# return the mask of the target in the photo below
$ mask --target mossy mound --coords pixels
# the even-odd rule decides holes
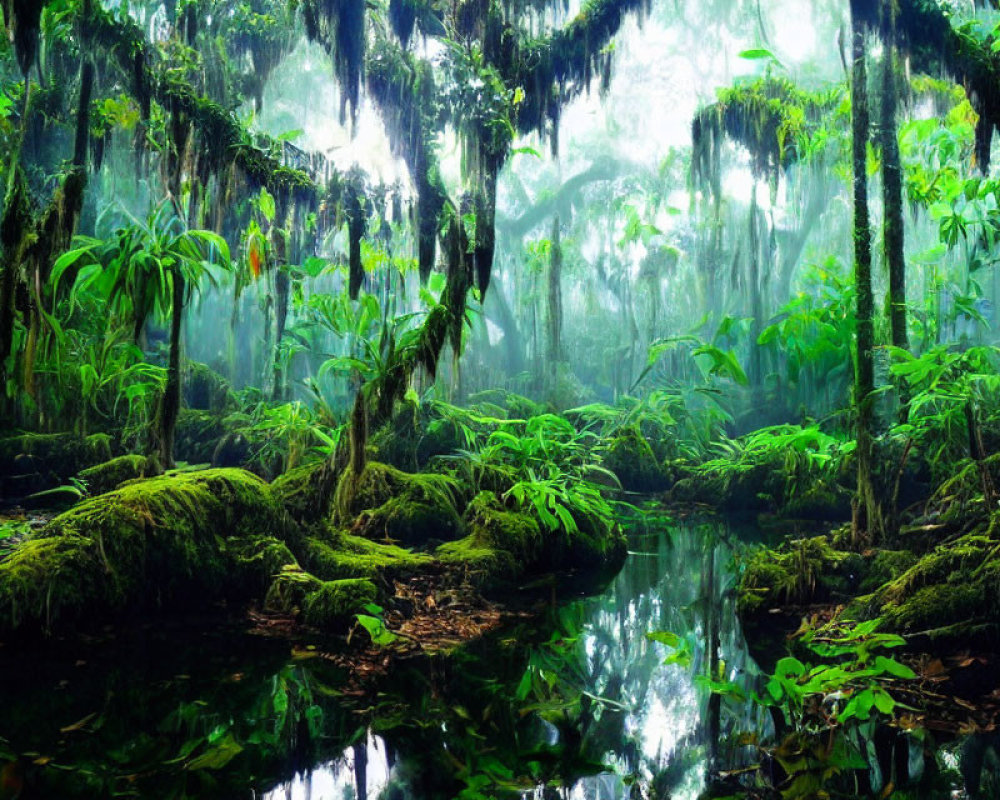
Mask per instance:
[[[351,532],[376,541],[398,541],[410,546],[419,546],[433,540],[453,540],[462,535],[464,529],[458,509],[464,505],[465,493],[458,481],[447,475],[424,473],[410,474],[384,464],[369,462],[357,481],[350,469],[345,472],[338,485],[334,504],[336,521],[343,526],[351,525]]]
[[[20,496],[48,488],[75,475],[84,469],[112,458],[111,438],[105,434],[94,434],[86,437],[71,433],[55,433],[49,434],[25,433],[0,438],[0,489],[5,495]]]
[[[236,405],[231,386],[228,380],[203,363],[191,361],[185,365],[183,385],[184,403],[187,408],[208,411],[219,414],[229,411]]]
[[[670,500],[679,503],[698,503],[729,511],[746,512],[776,512],[780,509],[784,488],[785,478],[783,466],[764,464],[734,466],[730,469],[700,470],[695,474],[676,480],[670,491]]]
[[[377,589],[372,581],[362,578],[353,578],[324,581],[296,566],[285,567],[274,579],[265,599],[265,609],[270,612],[300,616],[306,624],[323,630],[340,626],[368,604],[374,603],[378,598]]]
[[[416,553],[394,545],[374,542],[366,538],[335,530],[325,530],[317,534],[306,537],[302,546],[301,563],[314,574],[325,580],[357,578],[389,580],[414,573],[433,562],[428,554]]]
[[[449,566],[462,566],[482,584],[492,585],[540,571],[576,569],[591,573],[603,574],[619,569],[627,554],[625,537],[617,526],[609,526],[578,512],[573,512],[576,527],[573,531],[562,527],[554,531],[543,526],[532,511],[510,509],[492,492],[481,492],[467,508],[464,519],[471,533],[460,540],[443,544],[434,553],[442,563]]]
[[[213,470],[137,481],[82,504],[52,520],[39,534],[22,544],[0,566],[0,630],[56,628],[87,619],[104,621],[127,612],[200,606],[215,599],[247,597],[255,591],[259,582],[259,569],[249,567],[256,555],[251,537],[283,536],[283,520],[265,482],[242,470]],[[256,538],[256,546],[274,550],[271,538]]]
[[[185,408],[179,412],[175,433],[175,458],[194,464],[210,464],[221,439],[227,434],[227,428],[221,416],[208,411]]]
[[[613,472],[626,490],[638,492],[657,492],[667,488],[668,477],[662,466],[658,461],[650,445],[637,426],[633,425],[622,428],[609,444],[603,460],[604,466]]]
[[[95,496],[111,491],[128,481],[148,477],[154,477],[162,474],[163,470],[157,458],[138,455],[124,455],[81,471],[78,476],[86,485],[90,495]]]
[[[936,548],[893,579],[885,583],[868,596],[860,598],[849,611],[854,615],[882,618],[884,629],[910,635],[919,634],[936,641],[960,641],[971,637],[987,639],[994,643],[1000,639],[1000,543],[994,538],[978,531]],[[994,516],[995,524],[1000,525],[1000,513]]]
[[[332,502],[337,483],[337,473],[327,460],[300,466],[288,471],[275,479],[270,486],[275,499],[295,520],[305,523],[317,522],[330,516]]]
[[[791,540],[776,549],[762,548],[750,554],[745,563],[738,593],[738,610],[744,616],[753,616],[773,607],[789,604],[804,604],[829,600],[834,594],[847,590],[857,567],[853,562],[850,554],[833,548],[825,536]]]
[[[371,581],[364,579],[343,579],[321,582],[317,588],[305,597],[303,612],[303,618],[306,624],[317,628],[326,629],[342,624],[356,613],[363,610],[366,605],[374,603],[377,598],[377,589]]]
[[[464,519],[470,534],[462,539],[441,545],[436,552],[437,558],[447,566],[461,566],[481,584],[492,585],[505,578],[510,578],[538,563],[544,548],[543,536],[538,522],[529,515],[506,509],[493,492],[480,492],[465,511]]]

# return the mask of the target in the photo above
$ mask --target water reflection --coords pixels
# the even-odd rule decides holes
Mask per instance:
[[[427,685],[443,702],[429,706],[442,716],[442,725],[415,731],[407,721],[386,725],[376,710],[371,724],[385,729],[385,739],[368,733],[365,743],[348,747],[340,757],[265,793],[264,800],[326,800],[447,796],[449,780],[435,773],[449,769],[464,787],[484,787],[500,777],[525,797],[551,798],[553,786],[562,785],[559,796],[584,800],[623,800],[637,795],[695,799],[704,787],[706,771],[716,758],[729,766],[740,763],[739,747],[726,745],[725,733],[736,728],[766,731],[770,722],[757,711],[722,708],[699,676],[714,675],[745,683],[757,674],[733,611],[733,535],[722,523],[673,525],[663,521],[635,532],[631,538],[632,553],[621,573],[601,596],[577,600],[560,609],[553,622],[556,630],[515,660],[512,675],[522,678],[505,682],[497,651],[489,647]],[[649,640],[645,634],[662,631],[678,634],[680,645],[675,649]],[[511,719],[506,721],[484,694],[500,690]],[[416,701],[404,688],[389,708]],[[662,663],[672,653],[681,653],[675,664]]]
[[[349,800],[353,798],[378,798],[386,796],[392,774],[392,768],[386,744],[382,738],[368,732],[364,741],[347,748],[340,758],[317,767],[286,782],[263,795],[263,800]]]

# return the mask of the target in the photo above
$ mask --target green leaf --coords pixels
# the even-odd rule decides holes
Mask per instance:
[[[187,770],[220,769],[225,766],[244,749],[235,739],[230,732],[217,744],[210,748],[206,752],[190,761],[186,766]]]
[[[651,632],[646,634],[647,639],[675,648],[678,647],[682,640],[680,636],[672,632],[666,631],[660,632]]]
[[[893,659],[882,656],[876,656],[874,667],[884,673],[905,679],[914,679],[916,676],[915,672],[907,666]]]
[[[778,60],[776,56],[769,50],[765,48],[752,48],[739,52],[739,57],[744,59],[753,60],[769,59],[777,62]]]
[[[386,628],[382,620],[377,617],[371,616],[364,614],[357,614],[356,617],[358,621],[369,634],[373,643],[377,646],[385,646],[395,641],[399,637],[394,633]]]
[[[895,701],[888,693],[880,689],[874,690],[874,703],[877,710],[883,714],[892,715],[895,705]]]
[[[262,186],[258,200],[258,206],[261,213],[268,222],[273,222],[276,211],[276,206],[274,198],[267,190]]]

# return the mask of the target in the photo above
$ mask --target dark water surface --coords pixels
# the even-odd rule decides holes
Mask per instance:
[[[725,742],[729,730],[768,732],[770,721],[752,708],[709,714],[708,691],[697,676],[705,673],[707,653],[715,649],[727,679],[749,684],[757,673],[736,620],[733,597],[735,532],[724,522],[674,524],[663,520],[632,529],[629,560],[600,596],[567,600],[542,616],[472,644],[456,654],[405,660],[363,692],[346,682],[345,671],[314,650],[249,633],[229,623],[194,634],[189,622],[158,623],[141,630],[44,647],[0,646],[0,761],[3,798],[107,797],[312,799],[495,797],[506,792],[541,798],[552,796],[606,800],[634,797],[695,798],[703,788],[706,765],[722,741],[721,762],[732,767],[751,754]],[[648,640],[647,632],[672,631],[682,639],[679,650]],[[677,663],[664,665],[665,658],[679,651]]]

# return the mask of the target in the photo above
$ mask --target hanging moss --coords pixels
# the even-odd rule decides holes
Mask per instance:
[[[262,186],[277,198],[294,200],[305,205],[315,205],[317,201],[317,188],[311,177],[301,170],[288,167],[271,154],[271,140],[264,137],[266,147],[260,147],[252,143],[236,115],[197,93],[192,86],[159,74],[141,28],[131,19],[123,19],[99,7],[91,13],[88,29],[94,45],[113,55],[123,76],[129,83],[130,92],[140,105],[142,120],[150,117],[150,104],[155,99],[162,107],[189,119],[194,128],[205,162],[212,173],[222,175],[230,164],[237,166],[254,188]]]
[[[695,186],[709,188],[714,196],[718,194],[720,183],[721,142],[728,138],[746,148],[751,155],[751,165],[755,175],[775,183],[783,170],[800,159],[809,136],[824,119],[828,119],[838,99],[835,92],[817,95],[802,91],[791,80],[769,76],[719,91],[719,101],[700,110],[692,121],[692,178]]]
[[[18,64],[23,74],[27,75],[35,61],[40,35],[41,15],[45,4],[39,0],[3,0],[3,10],[8,30],[13,41]]]
[[[360,292],[364,276],[361,254],[361,241],[367,230],[367,214],[365,206],[365,193],[363,183],[363,175],[358,171],[354,171],[347,182],[346,211],[348,226],[349,256],[349,297],[356,300]]]
[[[346,122],[349,107],[352,120],[356,120],[360,97],[360,89],[364,67],[366,34],[365,27],[365,0],[304,0],[302,6],[307,34],[311,40],[321,43],[332,56],[336,75],[341,89],[341,125]]]
[[[417,12],[417,0],[389,0],[389,19],[394,32],[399,39],[403,47],[407,48],[415,27]]]
[[[883,37],[893,37],[901,51],[909,55],[914,70],[930,74],[946,75],[956,83],[965,86],[974,108],[980,117],[976,130],[976,162],[984,174],[988,172],[993,134],[1000,125],[1000,96],[995,89],[1000,83],[1000,58],[994,50],[995,39],[992,34],[981,40],[968,28],[957,29],[952,26],[950,11],[933,0],[900,0],[894,30],[881,30]],[[874,10],[863,20],[871,30],[889,21],[878,18]]]

